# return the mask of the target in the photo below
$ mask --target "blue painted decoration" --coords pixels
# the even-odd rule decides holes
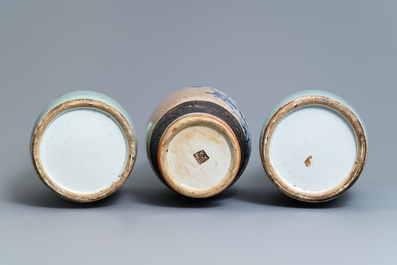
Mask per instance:
[[[204,92],[204,93],[212,95],[216,98],[222,99],[232,110],[233,114],[236,115],[239,121],[242,125],[246,138],[248,146],[247,151],[247,160],[250,156],[251,150],[251,142],[250,138],[251,138],[250,132],[247,120],[235,101],[226,94],[223,92],[214,88],[208,88],[214,91],[212,92]]]

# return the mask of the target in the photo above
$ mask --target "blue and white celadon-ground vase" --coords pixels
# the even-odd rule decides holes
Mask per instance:
[[[137,144],[133,122],[126,111],[114,100],[103,94],[91,91],[75,91],[58,97],[45,107],[35,122],[31,137],[31,155],[33,164],[39,177],[46,186],[62,198],[77,202],[90,202],[99,200],[106,197],[114,192],[125,182],[133,168],[137,152]]]
[[[213,196],[222,192],[232,185],[242,174],[249,160],[251,149],[250,131],[245,117],[235,101],[221,91],[208,87],[188,87],[175,92],[162,101],[153,112],[148,123],[146,139],[148,157],[154,171],[162,182],[168,187],[180,194],[194,198],[204,198]]]
[[[282,192],[295,199],[308,202],[322,202],[332,200],[347,191],[358,179],[366,163],[368,145],[364,123],[354,108],[347,102],[338,96],[327,91],[309,90],[293,94],[281,101],[270,114],[264,125],[260,138],[260,153],[263,166],[269,178]]]

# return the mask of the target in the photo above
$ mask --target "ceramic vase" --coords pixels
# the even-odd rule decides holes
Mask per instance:
[[[102,199],[116,191],[127,179],[134,165],[137,151],[137,144],[133,122],[126,111],[114,100],[107,96],[93,91],[77,91],[62,95],[54,100],[41,112],[34,125],[31,137],[31,155],[34,167],[39,177],[46,186],[62,198],[77,202],[90,202]]]
[[[338,96],[327,91],[304,91],[291,95],[280,102],[271,113],[264,125],[260,138],[260,153],[263,166],[269,178],[282,192],[295,199],[308,202],[323,202],[336,198],[348,190],[358,179],[364,167],[366,161],[368,144],[364,124],[357,112],[350,104]]]
[[[148,156],[154,171],[160,180],[168,187],[180,194],[194,198],[204,198],[213,196],[220,193],[232,185],[240,176],[244,170],[249,160],[251,149],[250,131],[246,119],[234,100],[221,91],[208,87],[189,87],[175,92],[162,101],[153,112],[148,123],[146,139]]]

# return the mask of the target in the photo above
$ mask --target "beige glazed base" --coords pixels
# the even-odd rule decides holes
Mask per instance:
[[[51,109],[38,123],[33,133],[31,144],[31,151],[33,163],[36,171],[43,183],[51,190],[64,199],[82,203],[96,201],[106,197],[118,189],[127,179],[135,163],[136,149],[136,141],[131,127],[126,118],[114,107],[109,104],[98,100],[81,98],[83,99],[74,99],[63,102]],[[85,111],[85,117],[102,117],[103,124],[96,124],[91,119],[89,122],[94,125],[101,125],[104,129],[96,131],[92,129],[79,131],[77,126],[77,133],[73,139],[68,133],[64,133],[64,137],[68,137],[71,139],[63,139],[58,141],[61,147],[54,148],[53,144],[57,135],[56,130],[52,137],[46,137],[46,129],[56,125],[57,120],[73,112],[76,118],[83,124],[82,115]],[[108,128],[103,127],[111,125],[118,130],[118,139],[124,138],[126,140],[117,140],[121,147],[123,154],[118,162],[118,166],[114,169],[112,174],[108,174],[106,170],[111,167],[112,161],[102,161],[100,165],[96,162],[100,159],[94,155],[108,157],[109,144],[103,145],[103,149],[99,149],[98,154],[94,150],[101,144],[101,140],[111,141],[116,135],[107,135],[101,138],[97,136]],[[45,155],[45,149],[53,149],[53,156],[66,154],[58,160],[52,160],[51,155]],[[60,124],[65,127],[69,126],[69,129],[77,119],[75,118],[69,122],[64,122]],[[91,174],[91,179],[83,185],[76,183],[83,182],[84,177]],[[95,188],[90,188],[90,185],[95,186],[100,178],[104,184]],[[80,157],[77,158],[69,156],[65,149]],[[93,174],[99,167],[104,168],[104,171]],[[61,127],[57,130],[61,135],[66,128]],[[78,133],[91,133],[84,136]],[[59,172],[68,173],[61,176]],[[76,146],[70,147],[73,141]],[[57,168],[58,164],[64,165],[61,167]],[[82,114],[77,113],[82,109]],[[48,161],[52,161],[49,167]],[[69,159],[74,162],[65,161]],[[89,159],[88,155],[93,155]],[[43,147],[41,143],[45,143]]]
[[[177,192],[188,197],[199,198],[204,198],[213,196],[225,190],[233,182],[237,175],[240,162],[240,150],[238,142],[233,132],[228,125],[218,118],[209,114],[199,113],[201,114],[192,114],[183,116],[171,123],[164,132],[160,141],[158,155],[158,162],[160,171],[163,178],[170,187]]]

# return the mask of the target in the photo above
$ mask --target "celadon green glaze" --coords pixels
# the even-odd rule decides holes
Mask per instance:
[[[136,130],[132,121],[132,120],[127,112],[120,104],[110,97],[98,92],[85,90],[81,90],[79,91],[75,91],[64,94],[60,96],[55,99],[44,108],[39,115],[34,124],[33,129],[31,135],[32,136],[35,129],[39,121],[52,109],[58,105],[64,102],[75,99],[92,99],[104,102],[116,108],[127,120],[133,131],[134,135],[136,135]],[[136,148],[138,148],[138,144],[136,141]]]
[[[358,113],[352,105],[348,102],[339,96],[333,93],[327,91],[319,90],[303,90],[305,91],[300,91],[292,94],[286,97],[277,104],[272,110],[267,117],[262,127],[262,130],[259,138],[259,142],[264,132],[264,130],[267,124],[273,115],[283,106],[287,103],[292,101],[296,99],[308,96],[324,96],[332,98],[342,103],[351,110],[356,115],[360,122],[364,130],[366,135],[367,135],[367,131],[364,123],[362,119]]]

